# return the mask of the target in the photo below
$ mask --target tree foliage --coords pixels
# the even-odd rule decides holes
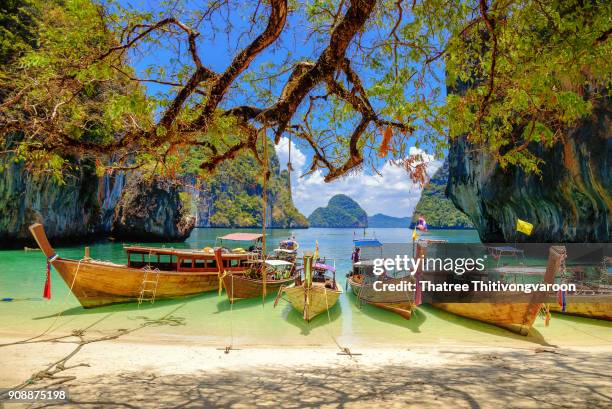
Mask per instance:
[[[137,9],[108,0],[95,5],[87,0],[31,0],[40,9],[38,46],[20,54],[15,63],[3,68],[0,125],[4,134],[17,129],[25,135],[16,152],[34,163],[45,163],[58,152],[85,155],[114,154],[114,167],[154,165],[155,170],[173,173],[187,162],[206,173],[247,150],[260,159],[255,143],[263,132],[278,142],[284,134],[311,150],[310,172],[323,167],[328,182],[363,166],[375,167],[388,158],[403,166],[417,179],[424,180],[423,164],[407,155],[409,145],[433,146],[439,154],[449,139],[465,135],[482,151],[493,155],[504,166],[513,165],[537,173],[539,160],[532,146],[553,144],[561,132],[589,114],[594,102],[606,95],[610,85],[610,2],[569,0],[412,0],[319,0],[289,3],[279,0],[234,3],[226,0],[199,3],[164,1],[155,10]],[[216,44],[226,38],[228,61],[221,69],[211,67],[209,44]],[[160,57],[139,76],[128,66],[138,56],[157,53]],[[155,85],[156,94],[147,98],[141,90],[143,84]],[[91,99],[104,100],[104,104],[91,105]],[[445,85],[455,92],[446,97]]]

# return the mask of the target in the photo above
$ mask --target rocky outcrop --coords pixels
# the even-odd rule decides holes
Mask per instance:
[[[147,241],[183,241],[188,237],[195,225],[195,218],[189,215],[190,211],[188,206],[189,198],[182,195],[182,186],[175,181],[166,180],[158,177],[146,178],[138,174],[130,176],[115,208],[114,217],[111,233],[113,237],[126,240]]]
[[[475,149],[464,139],[453,140],[449,152],[450,174],[446,191],[452,200],[472,220],[483,242],[527,241],[536,242],[610,242],[612,229],[612,142],[610,102],[609,98],[594,109],[592,115],[579,126],[563,135],[551,149],[543,149],[537,146],[529,146],[546,162],[540,166],[542,172],[541,176],[526,173],[515,168],[502,169],[492,158]],[[535,227],[531,237],[515,231],[517,218],[531,222]]]
[[[76,161],[73,169],[67,172],[62,182],[47,174],[33,174],[26,169],[26,164],[15,160],[8,154],[1,162],[4,169],[0,176],[0,247],[13,247],[34,244],[27,227],[34,222],[44,223],[48,238],[54,243],[83,240],[104,231],[104,221],[107,216],[98,201],[99,188],[114,190],[114,181],[108,178],[98,179],[92,163]],[[107,197],[106,206],[113,206],[112,197]]]
[[[11,248],[35,245],[28,229],[30,224],[38,222],[44,224],[47,235],[53,244],[81,242],[114,234],[119,238],[136,238],[140,241],[170,241],[185,240],[193,227],[193,221],[185,217],[180,190],[169,182],[158,181],[147,184],[135,175],[127,178],[131,181],[126,185],[126,177],[123,172],[107,173],[102,176],[96,174],[94,162],[72,159],[70,170],[64,173],[62,180],[58,180],[48,173],[30,172],[23,161],[16,161],[12,155],[4,155],[0,160],[0,248]],[[127,233],[132,228],[136,234]],[[138,206],[133,211],[129,206]]]
[[[344,194],[339,194],[332,197],[329,201],[327,206],[315,209],[308,219],[311,227],[325,227],[332,228],[355,227],[368,227],[368,218],[366,212],[354,200]]]

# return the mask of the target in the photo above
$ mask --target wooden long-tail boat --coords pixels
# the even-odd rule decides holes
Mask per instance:
[[[547,300],[547,308],[552,312],[563,314],[610,321],[612,320],[612,285],[607,283],[608,268],[604,261],[604,267],[601,272],[602,277],[593,281],[585,280],[583,274],[585,269],[581,266],[577,266],[562,269],[564,269],[561,279],[561,283],[574,284],[577,288],[575,292],[557,293],[551,293]],[[502,267],[494,270],[501,272],[502,277],[513,277],[515,282],[519,279],[525,280],[525,277],[536,276],[543,276],[545,273],[545,268],[538,268],[518,266],[513,266],[509,267]]]
[[[254,264],[252,269],[244,274],[235,274],[231,272],[225,273],[222,278],[224,287],[229,300],[233,302],[238,299],[244,299],[264,296],[266,294],[277,294],[279,289],[283,286],[289,285],[295,281],[294,268],[294,264],[288,261],[271,259],[267,260],[263,263]],[[263,280],[262,274],[266,274],[266,281]]]
[[[443,303],[431,302],[434,307],[457,315],[495,325],[525,336],[528,334],[545,300],[541,293],[533,293],[527,302],[509,302]],[[549,255],[545,274],[543,276],[543,283],[552,284],[562,262],[566,256],[565,246],[550,246]],[[425,247],[421,244],[417,244],[417,258],[425,255]],[[524,293],[516,294],[517,299],[524,299]],[[512,298],[512,294],[506,294],[499,295]]]
[[[306,321],[310,321],[316,316],[332,308],[337,302],[342,290],[335,280],[335,269],[330,266],[313,262],[313,256],[310,252],[305,252],[304,257],[304,279],[298,278],[295,283],[287,287],[281,287],[277,298],[284,294],[295,309],[300,312]],[[325,274],[329,272],[332,272],[332,277]]]
[[[565,299],[566,304],[564,308],[556,302],[551,302],[548,306],[549,310],[553,312],[584,317],[588,318],[612,321],[612,288],[610,288],[607,293],[599,292],[591,294],[566,294]]]
[[[353,264],[353,269],[347,278],[347,283],[358,300],[398,314],[406,319],[410,319],[415,305],[414,291],[405,290],[399,291],[376,291],[374,287],[374,280],[378,280],[387,284],[401,285],[406,282],[414,282],[414,279],[410,277],[396,278],[382,276],[373,278],[371,273],[369,273],[368,268],[373,263],[365,261],[366,262],[358,262]]]
[[[558,303],[553,302],[549,304],[550,311],[556,312],[584,317],[612,321],[612,284],[609,282],[612,277],[612,257],[604,256],[599,273],[601,275],[593,282],[584,282],[576,277],[570,279],[570,281],[577,281],[577,292],[565,294],[565,308]]]
[[[207,252],[198,250],[145,247],[126,247],[128,260],[126,265],[94,260],[87,257],[80,260],[62,258],[57,255],[47,239],[44,228],[41,224],[30,225],[30,230],[39,246],[51,264],[58,272],[80,303],[85,308],[99,307],[104,305],[142,300],[142,293],[147,281],[155,280],[154,287],[147,290],[153,292],[153,299],[166,299],[194,295],[218,289],[220,284],[220,271],[229,271],[235,274],[245,271],[253,255],[249,253],[223,253],[219,250]]]

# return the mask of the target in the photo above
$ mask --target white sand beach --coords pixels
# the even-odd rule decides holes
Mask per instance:
[[[353,349],[354,356],[340,355],[336,347],[274,347],[240,346],[228,353],[219,348],[178,342],[146,343],[119,339],[85,344],[66,364],[67,369],[58,373],[54,379],[42,379],[30,387],[44,387],[64,377],[75,377],[60,385],[69,390],[70,400],[64,404],[12,404],[6,407],[93,407],[170,408],[227,407],[232,408],[269,407],[295,408],[308,407],[338,408],[374,407],[399,408],[547,408],[551,407],[600,408],[612,406],[612,347],[566,348],[549,348],[538,346],[515,348],[480,348],[466,345],[359,348]],[[73,343],[45,342],[0,347],[0,386],[7,387],[19,384],[48,365],[70,354],[77,345]],[[0,337],[2,344],[18,341],[16,337]]]

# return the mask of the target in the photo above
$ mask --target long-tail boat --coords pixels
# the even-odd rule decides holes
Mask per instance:
[[[253,263],[252,267],[243,274],[235,274],[230,271],[223,274],[223,283],[228,299],[232,302],[238,299],[252,298],[269,294],[277,294],[280,287],[288,285],[295,281],[294,268],[294,264],[285,260],[268,259],[264,262]],[[266,275],[266,280],[262,279],[264,274]]]
[[[542,294],[533,292],[525,303],[521,301],[526,298],[524,293],[512,294],[508,293],[500,294],[500,298],[507,299],[516,298],[519,302],[483,302],[445,303],[431,302],[434,307],[454,314],[495,325],[525,336],[528,334],[540,310],[544,304],[545,300]],[[555,276],[566,256],[565,246],[550,246],[549,255],[545,274],[543,276],[543,283],[552,285]],[[425,256],[426,244],[417,243],[417,258]]]
[[[277,298],[284,294],[295,309],[300,312],[306,321],[310,321],[316,316],[328,310],[336,304],[342,291],[335,278],[335,268],[320,262],[309,252],[305,252],[303,267],[304,276],[303,281],[300,276],[293,285],[285,287],[281,287]]]
[[[360,257],[382,257],[383,253],[383,245],[377,238],[367,238],[353,239],[353,267],[347,278],[347,284],[360,302],[365,302],[375,306],[398,314],[406,319],[410,319],[412,312],[415,307],[414,291],[405,290],[399,291],[376,291],[374,288],[374,281],[380,281],[389,284],[401,285],[408,282],[414,282],[414,278],[408,277],[391,277],[384,274],[377,277],[373,275],[373,261],[368,259],[356,260]],[[368,249],[370,254],[366,256],[364,252],[358,250]]]
[[[127,264],[118,264],[110,262],[94,260],[88,257],[78,260],[63,258],[57,255],[47,239],[43,225],[34,223],[29,229],[50,263],[58,272],[80,303],[85,308],[99,307],[104,305],[142,300],[144,291],[152,293],[147,295],[147,300],[174,298],[192,295],[219,289],[221,272],[230,271],[235,274],[246,270],[255,255],[248,252],[234,253],[221,251],[221,249],[207,251],[133,246],[124,248],[127,254]]]
[[[374,277],[372,273],[368,271],[372,263],[367,261],[362,261],[353,264],[353,269],[347,278],[347,284],[360,302],[364,302],[372,305],[398,314],[406,319],[410,319],[415,305],[414,300],[414,292],[407,289],[400,291],[378,291],[374,289],[374,281],[380,281],[385,284],[392,284],[396,286],[403,286],[403,284],[415,281],[410,277],[389,277],[382,275],[378,277]]]
[[[609,282],[608,277],[610,272],[605,258],[599,276],[591,280],[586,279],[584,266],[565,267],[562,262],[561,283],[573,284],[577,287],[575,292],[565,292],[551,293],[547,300],[547,307],[549,311],[562,314],[579,316],[588,318],[612,321],[612,286]],[[547,272],[544,268],[516,266],[496,268],[495,270],[500,272],[504,278],[512,277],[516,283],[518,279],[522,281],[531,276],[542,276]]]
[[[565,307],[554,301],[547,306],[553,312],[584,317],[588,318],[612,321],[612,286],[607,286],[606,290],[598,288],[597,292],[570,293],[565,295]],[[587,291],[583,289],[582,291]]]
[[[557,294],[557,302],[551,302],[548,306],[551,311],[570,315],[574,315],[589,318],[612,321],[612,285],[611,281],[612,275],[612,257],[605,256],[599,269],[599,278],[590,282],[580,278],[574,271],[573,276],[562,280],[568,282],[574,282],[578,289],[574,292]]]
[[[294,281],[294,263],[286,260],[268,259],[264,261],[263,250],[263,243],[266,235],[257,233],[231,233],[217,238],[221,243],[234,242],[253,242],[248,248],[256,251],[262,256],[250,261],[246,271],[240,271],[236,274],[231,270],[224,270],[222,275],[223,285],[229,300],[233,303],[236,299],[243,299],[261,296],[265,298],[265,294],[277,294],[280,287],[284,285],[288,285]],[[238,251],[244,251],[241,247]],[[297,242],[294,242],[297,248]]]

